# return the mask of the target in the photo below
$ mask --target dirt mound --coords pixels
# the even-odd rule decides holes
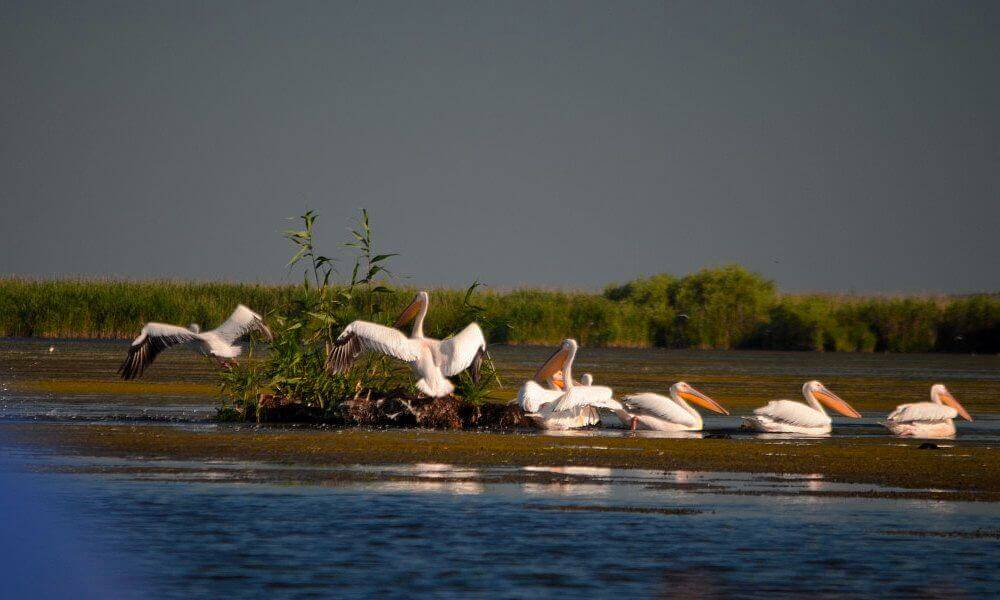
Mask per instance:
[[[259,399],[255,419],[259,422],[319,422],[368,427],[422,427],[436,429],[507,429],[532,426],[519,406],[491,403],[475,404],[455,396],[447,396],[440,398],[430,398],[405,394],[401,391],[379,396],[370,391],[360,394],[344,402],[332,413],[319,411],[295,402],[263,394]]]

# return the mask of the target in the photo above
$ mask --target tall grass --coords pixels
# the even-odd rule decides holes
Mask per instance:
[[[478,288],[470,300],[483,309],[478,317],[491,343],[554,344],[571,335],[587,346],[655,346],[679,348],[755,348],[784,350],[921,352],[925,351],[1000,353],[1000,295],[991,294],[951,297],[878,297],[778,294],[772,283],[739,267],[723,267],[680,277],[660,275],[608,288],[603,294],[524,289],[502,292]],[[170,281],[78,280],[37,280],[9,277],[0,279],[0,335],[10,337],[44,337],[133,338],[146,321],[217,326],[239,302],[267,315],[297,299],[302,286]],[[340,324],[368,314],[394,315],[412,299],[414,288],[378,286],[381,290],[356,289],[330,310]],[[470,319],[464,290],[440,288],[431,290],[431,306],[426,327],[428,335],[443,336],[461,329]],[[343,292],[349,285],[331,285],[331,290]]]

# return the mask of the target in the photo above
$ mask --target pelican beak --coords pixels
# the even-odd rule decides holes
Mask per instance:
[[[419,293],[410,304],[402,311],[397,319],[392,326],[394,328],[399,328],[412,321],[419,311],[422,303],[422,297]]]
[[[855,410],[845,401],[825,387],[823,387],[819,390],[814,392],[816,399],[842,415],[853,418],[861,418],[862,415]]]
[[[689,390],[682,391],[678,393],[684,400],[695,403],[702,407],[717,413],[729,415],[729,411],[714,400],[706,395],[693,388],[689,388]]]
[[[566,358],[568,357],[568,349],[561,346],[539,369],[536,373],[533,378],[537,383],[543,383],[549,379],[553,379],[558,372],[560,375],[560,380],[556,385],[561,388],[563,387],[561,377],[562,368]]]
[[[973,421],[972,417],[967,411],[950,392],[944,391],[939,395],[940,400],[945,404],[955,409],[962,418],[969,421]]]
[[[562,375],[561,371],[555,374],[551,379],[552,384],[559,389],[565,389],[565,384]]]

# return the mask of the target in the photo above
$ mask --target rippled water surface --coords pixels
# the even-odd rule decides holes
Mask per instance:
[[[788,596],[991,597],[1000,593],[1000,574],[994,564],[1000,550],[1000,509],[996,503],[928,500],[890,488],[827,481],[822,475],[784,476],[738,473],[664,472],[572,466],[471,468],[443,464],[306,466],[227,461],[177,461],[168,457],[63,455],[51,449],[13,449],[0,462],[0,506],[8,516],[45,510],[32,520],[6,519],[0,540],[44,540],[39,523],[51,523],[53,539],[68,539],[85,567],[74,572],[71,552],[59,554],[65,585],[94,585],[95,596],[152,594],[157,597],[466,596],[513,597]],[[663,388],[681,377],[740,409],[777,396],[794,397],[804,378],[820,378],[867,414],[864,423],[838,423],[840,436],[885,436],[874,422],[887,402],[922,400],[931,381],[945,380],[978,420],[960,425],[961,440],[989,446],[1000,440],[995,414],[1000,386],[998,357],[669,352],[629,350],[585,351],[577,367],[622,391]],[[166,353],[148,374],[151,383],[178,381],[206,386],[156,392],[38,386],[38,382],[110,382],[126,347],[120,343],[9,341],[0,341],[0,415],[11,424],[45,421],[66,427],[91,427],[90,423],[162,421],[164,427],[207,427],[216,405],[211,369],[199,356]],[[508,381],[522,380],[549,352],[539,348],[497,348],[492,351]],[[735,433],[736,417],[705,420],[711,430]],[[47,564],[50,545],[40,544],[38,564]]]

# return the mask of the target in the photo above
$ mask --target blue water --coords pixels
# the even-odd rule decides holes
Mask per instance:
[[[190,472],[99,475],[43,472],[7,474],[49,507],[74,547],[84,549],[90,579],[80,585],[98,585],[96,596],[215,597],[411,597],[567,597],[650,597],[666,595],[839,595],[876,594],[892,597],[988,597],[1000,592],[1000,573],[994,568],[1000,540],[898,535],[892,531],[997,531],[999,511],[996,504],[915,500],[735,495],[731,492],[875,489],[823,482],[820,477],[782,481],[744,474],[668,473],[567,467],[573,483],[489,483],[496,472],[428,465],[412,467],[350,467],[380,473],[386,480],[330,486],[235,482],[234,474],[269,469],[264,465],[192,463]],[[582,506],[684,508],[705,511],[686,515],[546,510],[559,505]],[[26,458],[25,466],[81,466],[86,460],[55,458]],[[708,483],[716,488],[653,489],[651,483]],[[118,465],[156,464],[122,460]]]
[[[553,468],[458,468],[447,465],[309,467],[330,475],[343,470],[365,473],[367,481],[306,476],[294,465],[95,458],[28,453],[0,445],[0,598],[156,598],[451,597],[753,597],[852,596],[980,598],[1000,596],[1000,503],[757,494],[894,490],[828,482],[820,476],[780,478],[736,473],[651,472],[575,467],[554,468],[564,479],[544,478]],[[796,391],[798,383],[781,380],[746,381],[748,373],[843,379],[844,393],[864,406],[864,392],[891,393],[888,382],[912,379],[914,396],[926,393],[924,376],[954,383],[977,420],[960,424],[959,444],[995,445],[1000,439],[1000,418],[977,409],[1000,389],[998,357],[718,353],[599,350],[580,361],[609,385],[656,386],[667,380],[705,377],[722,399],[751,390],[756,397],[770,398]],[[0,418],[14,425],[42,420],[77,428],[91,423],[180,422],[162,427],[209,428],[217,399],[94,394],[64,396],[18,390],[11,381],[53,378],[109,381],[123,356],[124,344],[58,341],[50,354],[47,342],[26,341],[0,345]],[[166,353],[148,375],[153,380],[211,381],[212,373],[198,357]],[[543,349],[497,348],[495,354],[513,382],[524,378],[549,351]],[[899,443],[875,424],[880,415],[869,410],[861,423],[838,421],[836,437],[877,436],[888,444]],[[675,514],[549,510],[556,507],[694,509],[697,514]],[[706,429],[748,439],[733,418],[706,417]],[[919,535],[911,532],[961,532],[964,536]],[[574,435],[624,435],[620,432],[588,432]]]

